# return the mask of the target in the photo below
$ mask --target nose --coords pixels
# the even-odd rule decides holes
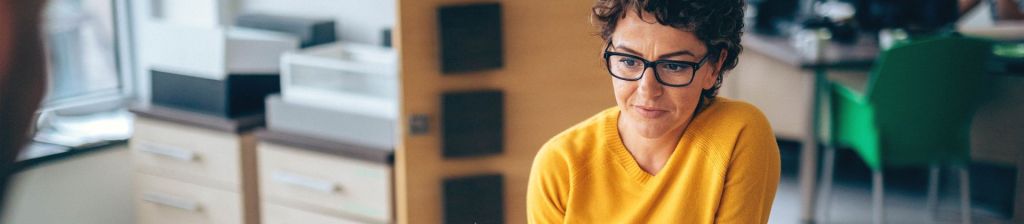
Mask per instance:
[[[641,79],[636,81],[638,82],[637,93],[640,96],[648,99],[652,99],[657,97],[663,94],[664,86],[659,83],[656,78],[654,68],[653,67],[643,70],[644,74],[643,74]]]

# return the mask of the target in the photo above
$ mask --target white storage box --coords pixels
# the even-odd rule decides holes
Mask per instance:
[[[282,74],[281,79],[283,99],[288,102],[316,105],[354,114],[389,119],[396,119],[398,113],[397,100],[398,96],[397,57],[393,49],[370,45],[338,42],[286,53],[281,60]]]
[[[283,101],[279,95],[271,95],[266,98],[266,125],[269,130],[315,137],[384,149],[393,149],[395,144],[395,136],[396,120],[345,112],[314,105],[308,105],[304,103],[294,103]]]
[[[195,27],[214,28],[227,26],[231,25],[239,10],[242,5],[242,0],[150,0],[139,3],[147,4],[151,20],[166,23],[170,23]]]
[[[276,75],[280,73],[279,64],[280,57],[284,52],[299,48],[299,41],[297,37],[281,33],[244,28],[206,28],[180,25],[169,23],[155,23],[150,26],[145,26],[144,31],[148,40],[143,43],[154,43],[142,46],[152,69],[167,71],[183,74],[190,74],[209,79],[222,80],[227,74],[244,75]]]
[[[226,48],[227,72],[231,74],[279,74],[280,70],[279,63],[281,55],[288,51],[298,49],[300,45],[299,37],[283,33],[248,28],[232,27],[227,34],[227,44]]]

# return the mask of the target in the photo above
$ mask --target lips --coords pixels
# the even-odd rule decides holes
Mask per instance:
[[[633,105],[633,107],[637,113],[643,117],[650,119],[657,118],[662,116],[668,113],[668,110],[661,109],[654,107],[643,106]]]

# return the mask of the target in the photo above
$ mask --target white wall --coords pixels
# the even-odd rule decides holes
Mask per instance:
[[[336,19],[338,37],[343,40],[372,44],[381,44],[380,32],[385,28],[390,28],[394,26],[396,17],[396,0],[248,0],[243,5],[244,11],[270,12],[280,14],[319,17],[332,17]]]

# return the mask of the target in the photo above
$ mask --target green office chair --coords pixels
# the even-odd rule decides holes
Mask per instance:
[[[946,165],[960,168],[962,223],[971,223],[968,164],[970,160],[969,147],[969,129],[979,91],[986,83],[985,65],[991,51],[991,45],[988,41],[952,35],[910,41],[896,45],[880,54],[870,74],[866,93],[861,93],[850,88],[836,83],[831,84],[831,143],[825,153],[824,181],[822,190],[826,220],[833,172],[835,147],[842,146],[852,147],[873,172],[873,210],[875,223],[882,223],[884,218],[883,199],[883,167],[931,166],[928,193],[928,210],[934,212],[937,204],[938,179],[939,165]]]

